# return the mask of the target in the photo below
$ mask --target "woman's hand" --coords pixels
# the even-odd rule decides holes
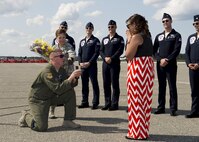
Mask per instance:
[[[130,31],[128,30],[126,30],[127,43],[130,43],[130,41],[132,37],[132,35]]]

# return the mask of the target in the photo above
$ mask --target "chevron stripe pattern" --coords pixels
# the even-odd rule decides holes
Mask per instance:
[[[127,84],[128,102],[128,118],[129,122],[128,127],[128,132],[127,137],[135,139],[143,139],[148,138],[149,134],[149,130],[151,111],[152,98],[154,79],[154,63],[152,57],[137,57],[130,61],[128,63]]]

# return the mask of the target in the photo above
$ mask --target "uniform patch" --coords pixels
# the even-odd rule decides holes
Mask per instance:
[[[189,44],[193,44],[195,42],[196,38],[197,37],[191,37],[189,42],[191,43]]]
[[[52,79],[53,77],[52,73],[47,73],[47,77],[48,79]]]
[[[158,36],[158,41],[162,41],[164,39],[164,35],[163,34]]]
[[[115,38],[111,41],[116,42],[119,40],[116,38]]]
[[[171,34],[168,38],[172,39],[175,38],[175,34]]]
[[[109,39],[104,39],[104,45],[106,45],[108,43]]]
[[[85,41],[82,41],[81,44],[81,46],[84,46],[85,45]]]
[[[89,40],[88,44],[93,44],[95,42],[93,40]]]

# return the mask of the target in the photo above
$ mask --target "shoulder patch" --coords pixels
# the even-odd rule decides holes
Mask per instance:
[[[105,45],[108,43],[109,39],[107,37],[106,40],[105,38],[103,42],[104,44]]]
[[[85,41],[84,39],[81,43],[81,46],[84,46],[85,45]]]
[[[52,79],[53,77],[52,73],[47,73],[47,77],[48,79]]]
[[[196,40],[196,37],[194,35],[193,37],[191,37],[189,42],[191,43],[189,44],[193,44]]]
[[[162,41],[164,38],[164,34],[162,34],[158,36],[158,41]]]

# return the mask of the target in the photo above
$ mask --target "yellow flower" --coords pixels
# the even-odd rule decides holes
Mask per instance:
[[[45,58],[45,59],[48,58],[49,58],[49,54],[55,49],[47,43],[47,42],[42,39],[36,39],[30,47],[30,50],[39,54]]]

